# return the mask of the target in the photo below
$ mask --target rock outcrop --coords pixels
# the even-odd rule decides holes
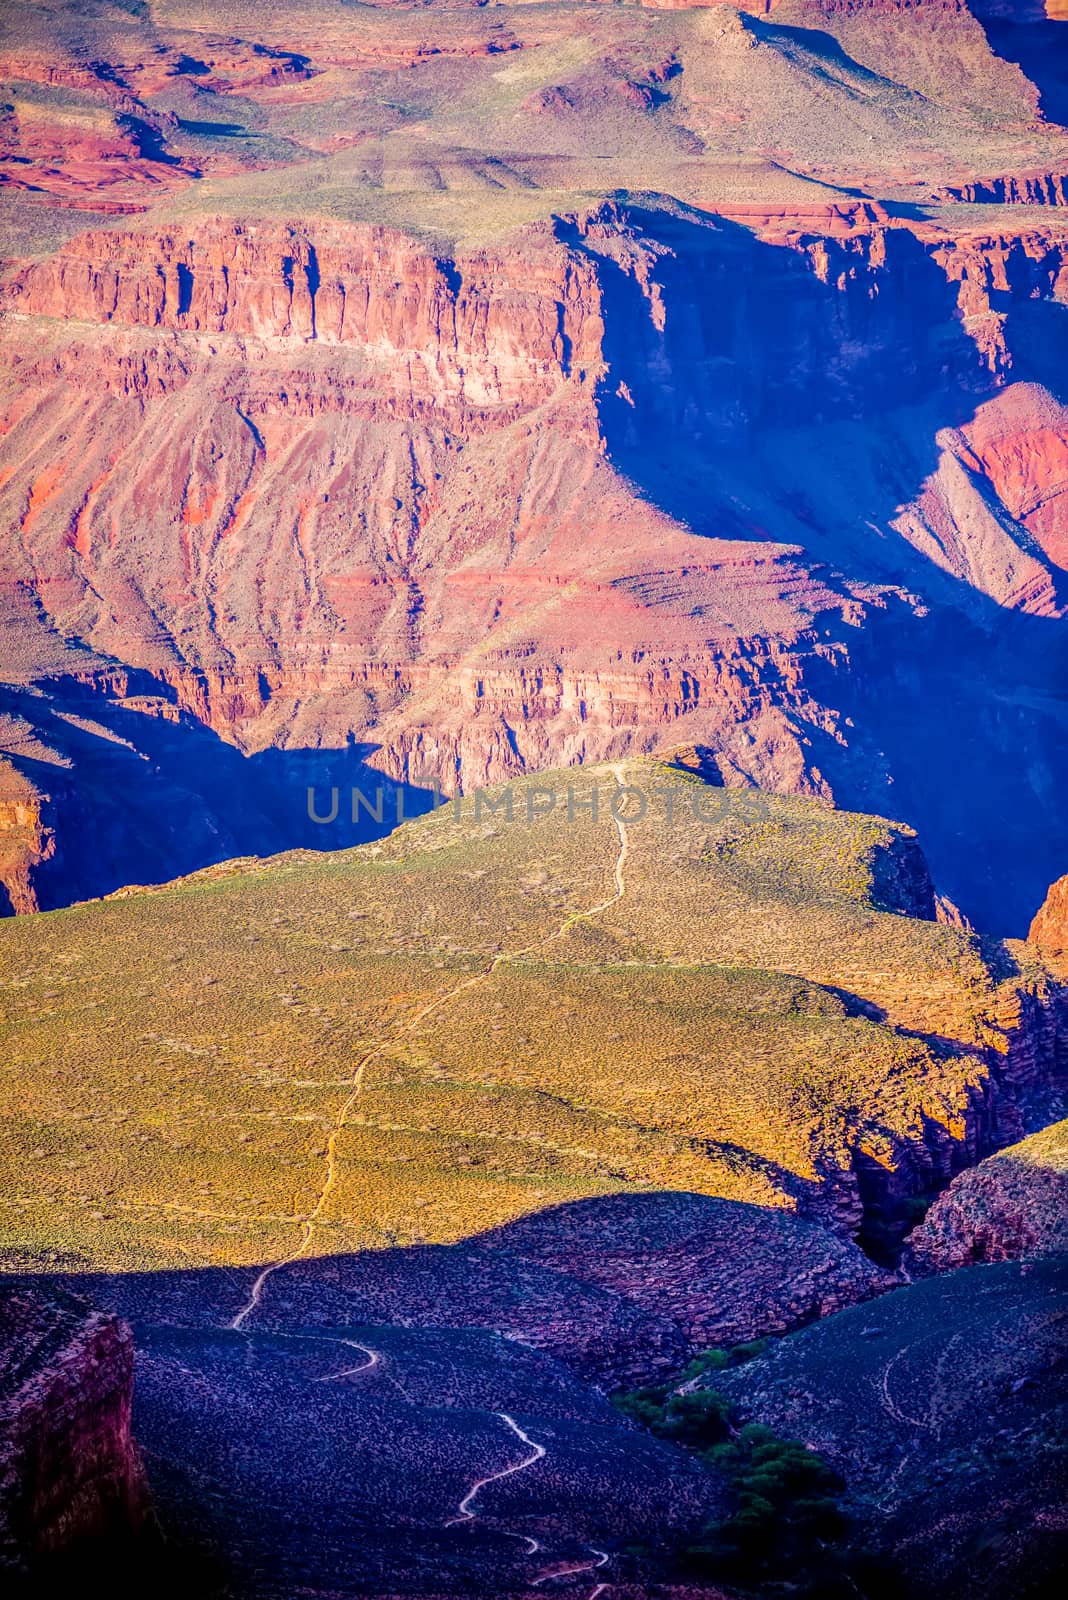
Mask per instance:
[[[259,1321],[264,1328],[300,1324],[318,1327],[394,1321],[423,1329],[491,1328],[545,1353],[608,1390],[669,1376],[700,1350],[783,1334],[831,1312],[883,1293],[900,1281],[823,1226],[791,1215],[695,1194],[615,1195],[538,1211],[503,1228],[453,1246],[367,1253],[298,1265],[277,1288]]]
[[[1032,922],[1028,939],[1041,951],[1044,958],[1059,970],[1068,968],[1068,875],[1052,885],[1045,901]]]
[[[134,1345],[127,1326],[58,1290],[6,1283],[0,1285],[0,1566],[14,1573],[36,1570],[49,1559],[112,1537],[119,1543],[140,1528],[147,1514],[146,1479],[130,1431]]]
[[[976,1263],[1013,1260],[1068,1252],[1068,1122],[1062,1121],[1000,1152],[959,1175],[931,1207],[922,1225],[908,1237],[907,1261],[912,1272],[941,1272]]]

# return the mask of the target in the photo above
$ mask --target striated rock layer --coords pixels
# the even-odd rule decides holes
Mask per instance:
[[[519,252],[488,250],[445,262],[384,229],[201,224],[195,236],[90,234],[14,277],[1,500],[19,535],[8,555],[7,592],[27,632],[30,673],[45,603],[50,627],[96,652],[67,676],[124,703],[112,659],[152,676],[133,727],[172,704],[246,751],[364,742],[393,779],[470,787],[565,760],[595,759],[697,736],[715,750],[723,780],[876,805],[890,777],[910,784],[917,753],[873,754],[888,714],[857,700],[864,630],[935,643],[927,601],[953,599],[952,585],[1029,618],[1058,618],[1065,543],[1057,497],[1068,419],[1040,387],[1004,386],[1015,361],[998,304],[1066,293],[1065,250],[1057,234],[958,239],[891,228],[861,207],[828,216],[687,222],[611,208],[530,233]],[[892,553],[864,551],[833,502],[835,480],[798,477],[807,442],[837,451],[846,419],[879,393],[913,416],[948,356],[973,411],[989,384],[1002,395],[941,436],[939,466],[894,520]],[[912,336],[917,319],[936,325],[955,302],[966,320],[954,345],[930,346]],[[803,489],[831,498],[821,534],[783,509]],[[973,910],[976,880],[935,844],[936,871]],[[700,309],[698,282],[712,280],[715,306],[736,302],[734,332]],[[766,455],[771,484],[719,463]],[[822,445],[799,428],[817,388]],[[1043,671],[1021,630],[1017,670]],[[27,865],[8,891],[25,908]],[[774,384],[763,361],[781,363],[789,379]]]
[[[958,1176],[934,1204],[922,1224],[908,1239],[908,1262],[913,1271],[944,1271],[978,1262],[1010,1260],[1068,1252],[1068,1123],[1062,1121],[999,1153]]]
[[[11,723],[0,723],[3,792],[29,797],[0,858],[7,910],[50,906],[242,852],[309,842],[303,798],[312,753],[350,750],[396,782],[467,789],[544,767],[700,742],[712,750],[721,779],[907,817],[924,830],[938,888],[977,924],[1023,933],[1027,913],[1068,854],[1068,825],[1047,804],[1065,778],[1068,412],[1064,403],[1067,144],[1053,50],[1027,51],[1059,23],[961,4],[760,3],[749,7],[449,7],[304,5],[297,14],[238,2],[228,13],[22,10],[1,55],[5,371],[0,390],[0,586]],[[264,760],[228,814],[216,801],[229,750]],[[205,826],[158,826],[151,813],[202,813]],[[116,793],[144,796],[117,827]],[[81,840],[89,831],[110,841],[96,859]]]
[[[61,1291],[5,1284],[0,1294],[0,1566],[12,1573],[36,1568],[40,1562],[106,1536],[129,1535],[142,1524],[148,1510],[142,1465],[130,1435],[134,1346],[129,1329],[112,1316],[101,1314]]]

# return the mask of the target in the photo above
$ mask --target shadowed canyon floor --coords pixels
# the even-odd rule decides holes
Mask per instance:
[[[972,1268],[895,1291],[872,1307],[847,1310],[781,1342],[767,1357],[716,1380],[746,1416],[755,1416],[788,1436],[802,1438],[843,1471],[869,1535],[894,1551],[912,1594],[1041,1595],[1055,1594],[1068,1552],[1066,1418],[1066,1263],[1064,1254],[1054,1260]]]
[[[243,853],[308,843],[306,783],[330,781],[348,749],[402,784],[473,787],[549,766],[704,743],[726,783],[824,797],[921,826],[939,888],[980,925],[1020,935],[1068,856],[1060,794],[1065,782],[1066,211],[1068,147],[1057,77],[1065,24],[1032,8],[803,0],[735,7],[254,5],[80,3],[20,6],[0,52],[5,384],[0,399],[3,673],[0,873],[10,908],[24,912]]]

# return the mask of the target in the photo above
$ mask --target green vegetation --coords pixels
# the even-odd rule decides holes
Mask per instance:
[[[730,1403],[712,1390],[681,1391],[669,1385],[656,1385],[618,1394],[612,1400],[618,1409],[659,1437],[696,1449],[707,1448],[727,1437]]]
[[[724,1521],[706,1526],[700,1540],[686,1549],[687,1560],[700,1569],[747,1584],[768,1579],[788,1579],[798,1588],[826,1592],[826,1582],[842,1565],[833,1547],[846,1536],[848,1525],[839,1501],[845,1483],[819,1456],[800,1443],[778,1437],[772,1429],[759,1424],[747,1424],[732,1439],[705,1450],[705,1459],[727,1475],[735,1508]]]
[[[731,1508],[724,1519],[707,1522],[698,1539],[675,1553],[684,1567],[743,1586],[768,1580],[787,1580],[802,1592],[817,1590],[843,1570],[837,1546],[849,1530],[840,1502],[845,1483],[817,1453],[761,1424],[734,1425],[731,1400],[714,1389],[690,1386],[705,1375],[738,1366],[762,1354],[769,1342],[761,1340],[729,1349],[714,1349],[701,1353],[684,1373],[682,1383],[649,1386],[612,1397],[616,1408],[658,1437],[698,1452],[709,1466],[726,1477]]]
[[[620,839],[608,809],[615,773],[595,767],[538,779],[581,800],[597,784],[602,812],[556,810],[527,824],[521,799],[513,825],[467,804],[407,824],[381,845],[223,864],[174,885],[0,925],[0,1247],[8,1264],[30,1269],[62,1262],[118,1270],[272,1260],[292,1250],[324,1184],[328,1144],[336,1157],[332,1186],[316,1218],[313,1253],[331,1254],[392,1243],[451,1241],[560,1202],[631,1189],[680,1189],[788,1209],[830,1177],[847,1184],[858,1141],[878,1155],[917,1126],[919,1109],[955,1130],[968,1086],[984,1068],[966,1044],[984,1038],[998,985],[977,941],[964,933],[876,908],[874,863],[909,842],[895,826],[812,803],[703,790],[708,821],[680,806],[671,827],[657,806],[628,822],[623,898],[613,898]],[[960,1052],[933,1051],[919,1036],[929,996]],[[691,781],[653,761],[628,763],[624,776],[646,788]]]

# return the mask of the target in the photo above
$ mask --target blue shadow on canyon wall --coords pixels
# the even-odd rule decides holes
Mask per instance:
[[[35,870],[34,885],[42,910],[101,895],[128,884],[161,882],[231,858],[302,848],[319,850],[347,848],[387,834],[402,820],[427,812],[435,801],[430,790],[398,782],[367,764],[376,747],[351,743],[344,749],[271,749],[247,756],[174,704],[169,689],[147,674],[123,671],[125,697],[114,699],[107,689],[61,677],[41,689],[0,686],[0,712],[29,727],[61,761],[57,762],[38,746],[8,751],[11,764],[43,794],[62,803],[62,825],[53,853]],[[309,814],[309,789],[317,816],[330,816],[332,788],[339,790],[336,819],[317,823]],[[353,817],[352,789],[366,797]]]
[[[0,1282],[75,1292],[132,1324],[137,1352],[133,1421],[164,1535],[190,1593],[505,1594],[525,1572],[508,1518],[548,1518],[557,1557],[582,1561],[585,1540],[613,1549],[713,1508],[721,1491],[695,1458],[635,1430],[607,1402],[608,1391],[679,1371],[696,1348],[741,1342],[757,1313],[791,1327],[816,1318],[835,1301],[863,1298],[888,1281],[819,1227],[779,1210],[681,1192],[606,1196],[554,1206],[452,1245],[397,1247],[291,1261],[263,1282],[254,1308],[236,1330],[233,1319],[249,1304],[261,1267],[211,1268],[137,1273],[51,1272],[48,1277]],[[523,1456],[508,1415],[549,1447],[549,1469],[465,1521],[455,1509],[474,1481]]]
[[[1049,122],[1068,124],[1068,21],[1059,22],[1038,17],[1026,22],[1010,20],[1003,15],[981,16],[986,7],[976,5],[973,9],[978,13],[991,48],[998,56],[1019,66],[1039,90],[1041,111]],[[994,6],[991,10],[1005,9]]]
[[[794,548],[799,565],[834,593],[859,599],[868,616],[857,629],[829,608],[798,624],[808,683],[817,699],[840,712],[847,737],[802,730],[838,804],[899,818],[917,825],[938,885],[981,929],[1022,936],[1052,880],[1068,870],[1068,810],[1059,802],[1068,781],[1068,627],[1062,617],[1024,614],[947,571],[890,526],[938,467],[946,439],[1000,389],[959,317],[956,288],[911,230],[893,227],[883,236],[889,271],[871,272],[860,238],[829,248],[822,281],[802,252],[764,243],[735,222],[694,212],[621,207],[656,254],[646,257],[645,278],[601,248],[596,233],[566,224],[562,234],[575,251],[594,257],[604,287],[606,372],[597,399],[610,460],[644,498],[699,535]],[[1041,384],[1060,400],[1068,397],[1068,308],[1041,299],[1052,287],[1049,264],[1020,257],[1021,290],[990,296],[1012,355],[1011,382]],[[1024,551],[1034,547],[974,475],[969,489]],[[1068,604],[1068,576],[1048,567],[1055,604]]]

